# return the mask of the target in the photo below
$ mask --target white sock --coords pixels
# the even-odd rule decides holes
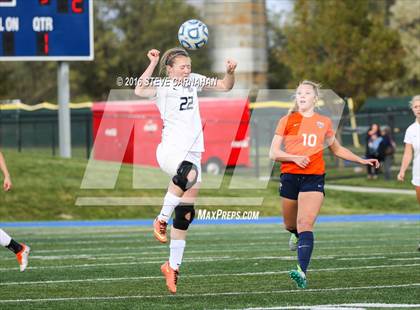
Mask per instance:
[[[9,245],[11,241],[12,238],[4,231],[1,228],[0,230],[0,245],[5,247]]]
[[[181,264],[186,243],[186,241],[184,240],[171,240],[170,245],[170,251],[169,264],[172,269],[178,269]]]
[[[158,216],[158,220],[168,222],[171,217],[175,207],[180,203],[182,197],[178,197],[173,194],[169,192],[168,191],[166,195],[165,196],[162,208]]]

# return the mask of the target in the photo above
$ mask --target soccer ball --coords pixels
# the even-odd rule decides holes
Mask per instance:
[[[207,43],[208,39],[208,30],[207,25],[200,21],[195,19],[191,19],[183,23],[180,27],[178,33],[178,39],[181,45],[185,48],[189,49],[194,50],[198,49],[202,47]]]

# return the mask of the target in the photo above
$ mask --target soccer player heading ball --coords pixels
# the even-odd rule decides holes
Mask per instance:
[[[332,121],[327,117],[314,112],[315,105],[320,96],[319,84],[309,81],[303,81],[298,85],[295,95],[295,104],[288,114],[280,119],[273,139],[270,151],[270,159],[281,162],[281,181],[280,194],[285,228],[291,233],[289,244],[291,250],[297,250],[298,265],[296,270],[290,271],[289,275],[296,283],[299,288],[306,288],[307,284],[306,275],[314,244],[313,226],[324,200],[324,194],[325,164],[323,158],[324,143],[325,143],[336,157],[362,164],[380,167],[377,159],[363,159],[339,144],[332,127]]]
[[[160,59],[160,52],[155,49],[150,50],[147,55],[150,61],[149,65],[141,76],[140,81],[135,90],[135,94],[142,97],[156,97],[156,104],[160,112],[164,127],[162,134],[162,140],[156,151],[157,160],[162,170],[168,174],[171,178],[161,211],[154,223],[154,235],[157,240],[163,243],[167,243],[166,230],[167,223],[175,209],[175,215],[171,231],[170,253],[169,260],[161,266],[161,270],[165,277],[168,290],[172,293],[176,293],[176,287],[179,268],[181,263],[186,242],[187,230],[194,218],[194,203],[198,193],[201,180],[201,155],[204,150],[204,144],[197,92],[202,90],[229,91],[234,86],[234,74],[237,63],[232,60],[226,60],[226,73],[222,80],[214,79],[212,85],[205,82],[210,80],[203,76],[191,72],[191,60],[187,51],[182,48],[173,48],[166,51]],[[145,83],[152,75],[160,60],[160,70],[165,71],[169,83],[156,83],[152,85]]]
[[[20,271],[24,272],[28,264],[28,258],[30,251],[30,247],[22,243],[18,243],[13,239],[4,231],[0,228],[0,245],[1,245],[7,248],[15,254],[18,261],[20,267]],[[3,190],[7,192],[12,189],[12,184],[10,176],[3,154],[0,151],[0,170],[2,171],[4,179],[3,182]]]

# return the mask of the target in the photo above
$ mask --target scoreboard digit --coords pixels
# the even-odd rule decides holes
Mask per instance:
[[[50,61],[93,60],[93,8],[92,0],[0,0],[0,61],[18,61],[23,60]]]

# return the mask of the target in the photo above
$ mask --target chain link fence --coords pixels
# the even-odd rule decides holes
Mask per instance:
[[[6,110],[0,109],[0,148],[14,149],[20,152],[24,152],[28,150],[42,151],[54,156],[58,156],[58,118],[57,111],[44,109],[31,112],[20,110]],[[359,155],[364,155],[365,149],[366,133],[371,123],[388,126],[392,129],[393,137],[401,151],[406,128],[413,122],[412,113],[408,106],[389,109],[383,111],[375,110],[366,111],[356,114],[357,127],[353,129],[350,125],[350,118],[347,108],[343,114],[338,131],[343,145],[350,148]],[[272,169],[274,175],[278,170],[276,166],[273,170],[273,164],[268,156],[270,145],[279,119],[279,115],[283,114],[274,108],[253,109],[250,125],[250,156],[251,168],[256,177],[266,173],[267,169]],[[93,144],[92,123],[92,111],[88,108],[71,110],[71,123],[72,151],[73,157],[80,157],[89,158]],[[338,161],[326,150],[325,155],[327,166],[338,167]],[[355,147],[353,133],[357,133],[360,144],[359,148]]]

